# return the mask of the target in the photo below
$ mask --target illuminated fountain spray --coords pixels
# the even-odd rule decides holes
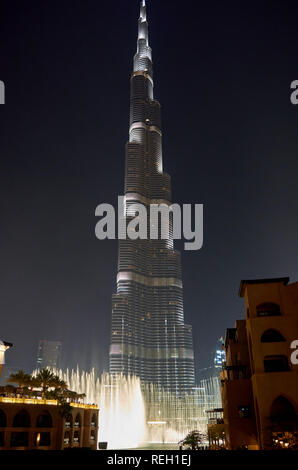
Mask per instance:
[[[132,376],[127,377],[120,375],[115,377],[108,374],[103,374],[101,379],[100,408],[100,418],[101,426],[99,430],[100,439],[108,441],[110,448],[131,448],[136,447],[146,440],[146,422],[144,402],[139,378]]]
[[[216,376],[200,382],[200,386],[194,389],[191,394],[178,398],[173,394],[153,384],[149,384],[142,386],[139,378],[135,376],[113,375],[105,373],[99,379],[94,369],[88,372],[77,370],[52,370],[68,384],[70,389],[86,395],[86,402],[99,405],[99,441],[108,443],[108,449],[124,449],[135,448],[152,443],[178,443],[190,431],[196,429],[206,434],[208,416],[205,411],[221,407],[219,380]]]
[[[184,438],[190,431],[197,430],[206,436],[207,432],[208,416],[206,411],[216,408],[221,408],[221,398],[219,382],[219,377],[212,377],[205,380],[201,380],[199,386],[193,388],[189,393],[179,397],[173,393],[158,386],[153,384],[148,384],[143,387],[144,402],[146,406],[147,428],[147,442],[152,443],[167,443],[176,444]]]
[[[146,424],[145,409],[140,380],[138,377],[132,376],[102,374],[101,379],[98,378],[93,368],[90,372],[81,372],[77,367],[76,371],[67,369],[66,372],[59,370],[52,371],[68,384],[70,389],[86,395],[86,402],[99,405],[99,441],[104,442],[108,442],[108,448],[113,449],[136,448],[146,440]]]

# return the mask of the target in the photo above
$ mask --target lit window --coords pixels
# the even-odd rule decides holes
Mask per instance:
[[[245,405],[246,406],[239,406],[238,409],[239,417],[242,418],[250,418],[251,416],[251,411],[249,406]]]

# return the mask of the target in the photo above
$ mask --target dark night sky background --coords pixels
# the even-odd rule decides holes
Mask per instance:
[[[116,204],[117,196],[123,193],[125,146],[128,137],[129,81],[135,51],[139,5],[137,0],[96,1],[92,0],[12,1],[1,4],[0,33],[0,78],[6,84],[6,104],[0,107],[1,138],[0,143],[1,167],[0,196],[1,221],[0,242],[0,338],[15,343],[6,358],[9,365],[30,370],[35,367],[38,339],[62,340],[64,366],[107,369],[112,294],[116,289],[117,241],[98,241],[94,234],[96,206],[103,202]],[[290,103],[290,83],[298,77],[298,3],[286,1],[188,1],[148,0],[147,5],[155,75],[155,96],[163,106],[164,169],[172,175],[173,201],[181,203],[203,203],[205,207],[204,247],[201,251],[182,252],[185,310],[185,318],[193,327],[197,370],[209,366],[216,341],[235,320],[244,316],[243,301],[237,297],[240,279],[288,276],[297,281],[298,141],[297,137],[298,109]]]

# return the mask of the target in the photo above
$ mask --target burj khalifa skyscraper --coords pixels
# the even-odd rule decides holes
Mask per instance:
[[[117,284],[117,291],[112,298],[112,319],[110,356],[110,372],[137,375],[144,382],[157,384],[178,395],[188,393],[194,385],[194,358],[191,326],[184,323],[183,291],[181,271],[180,253],[174,249],[173,239],[171,234],[169,239],[155,239],[119,240],[119,250]],[[129,205],[139,203],[149,208],[151,204],[162,204],[171,205],[171,180],[169,175],[163,171],[161,113],[161,107],[158,101],[154,99],[153,86],[152,50],[149,45],[147,20],[145,0],[141,1],[138,25],[137,51],[134,57],[130,85],[130,109],[129,140],[126,146],[125,187],[124,192],[126,209],[129,214]],[[173,72],[169,71],[169,81]]]

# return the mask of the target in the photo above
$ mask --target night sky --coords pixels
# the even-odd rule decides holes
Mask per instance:
[[[30,370],[35,367],[38,339],[58,340],[63,342],[63,366],[107,369],[111,311],[111,294],[116,291],[117,241],[98,241],[94,235],[96,206],[102,202],[116,204],[117,196],[123,194],[125,147],[128,136],[129,102],[129,81],[136,44],[139,0],[97,1],[93,0],[11,1],[1,4],[0,29],[0,78],[6,84],[6,104],[0,107],[0,154],[1,158],[0,205],[1,211],[0,296],[1,338],[15,345],[6,355],[8,365]],[[147,0],[149,31],[154,63],[155,97],[162,103],[164,169],[172,176],[173,200],[179,203],[204,203],[204,245],[201,251],[182,251],[185,321],[193,325],[196,370],[209,366],[216,341],[235,320],[244,317],[243,299],[237,298],[240,279],[288,276],[297,282],[298,198],[298,107],[290,103],[290,83],[298,77],[298,3],[293,1],[201,1]]]

